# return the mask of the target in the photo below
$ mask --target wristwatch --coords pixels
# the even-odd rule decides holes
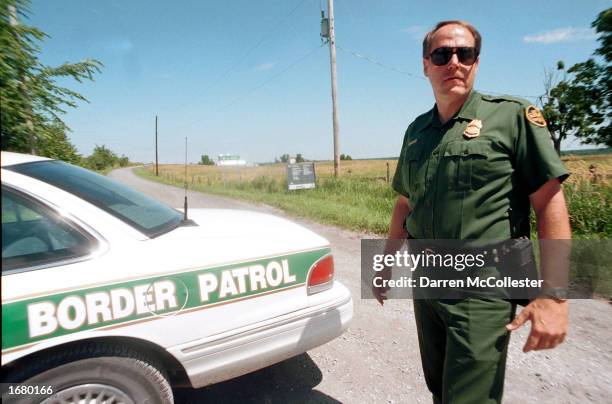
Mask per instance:
[[[543,289],[542,287],[540,294],[544,296],[553,298],[554,299],[560,301],[566,301],[569,297],[569,290],[565,288],[559,287],[544,287]]]

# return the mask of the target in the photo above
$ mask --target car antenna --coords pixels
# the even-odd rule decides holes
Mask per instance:
[[[185,166],[184,187],[185,191],[184,202],[184,221],[188,221],[188,211],[187,190],[187,141],[187,137],[185,137]]]

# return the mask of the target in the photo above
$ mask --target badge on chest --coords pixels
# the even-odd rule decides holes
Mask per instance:
[[[466,139],[470,139],[478,137],[480,134],[480,132],[483,127],[482,121],[478,120],[479,119],[475,119],[468,123],[468,124],[463,133],[463,134]]]

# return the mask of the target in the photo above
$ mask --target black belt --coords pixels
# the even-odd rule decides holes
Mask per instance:
[[[477,247],[467,246],[463,247],[447,246],[441,246],[435,243],[425,242],[422,243],[417,240],[409,242],[409,244],[419,246],[419,252],[422,251],[426,254],[439,254],[444,255],[449,254],[453,255],[460,254],[471,254],[475,255],[482,254],[484,257],[485,266],[496,266],[504,262],[507,258],[512,258],[512,263],[516,265],[523,265],[533,261],[533,255],[531,247],[531,240],[524,238],[519,239],[513,239],[495,243],[481,247]]]

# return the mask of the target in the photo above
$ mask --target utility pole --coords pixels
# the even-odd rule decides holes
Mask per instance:
[[[329,45],[330,53],[331,77],[332,94],[333,114],[333,130],[334,152],[334,176],[339,177],[339,170],[340,160],[339,156],[340,152],[339,147],[339,123],[338,114],[337,91],[336,55],[335,40],[334,15],[333,6],[333,0],[328,0],[328,28],[327,37]]]
[[[23,68],[19,68],[20,83],[20,90],[26,102],[26,125],[30,146],[30,151],[32,155],[36,155],[36,144],[33,124],[32,119],[33,111],[26,85],[26,77]],[[18,25],[17,13],[15,5],[8,5],[9,21],[10,25],[14,27]],[[19,45],[19,38],[17,33],[14,34]]]
[[[156,176],[159,176],[158,169],[158,130],[157,132],[158,124],[158,118],[156,114],[155,121],[155,170]]]
[[[186,221],[188,220],[188,209],[187,190],[187,186],[188,188],[187,181],[187,142],[188,138],[186,136],[185,139],[185,165],[184,186],[185,191],[184,200],[184,216],[183,220]]]

